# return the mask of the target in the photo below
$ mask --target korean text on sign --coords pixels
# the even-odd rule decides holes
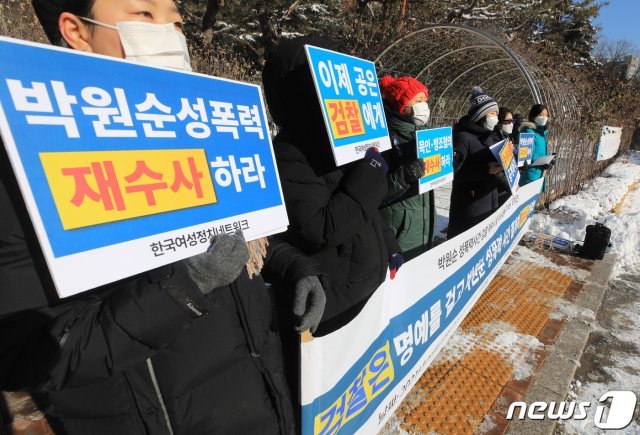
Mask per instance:
[[[520,176],[518,169],[518,159],[515,157],[513,141],[509,140],[504,140],[492,146],[491,147],[491,151],[502,166],[511,190],[513,194],[517,189]]]
[[[203,140],[211,137],[213,131],[228,134],[227,138],[238,142],[243,134],[255,134],[261,141],[266,137],[257,103],[250,106],[224,101],[181,98],[171,107],[160,101],[156,93],[149,92],[142,98],[132,101],[123,88],[83,87],[77,96],[68,92],[64,82],[52,80],[43,82],[24,83],[20,80],[7,79],[6,84],[16,111],[24,113],[27,124],[34,125],[60,126],[65,130],[67,137],[75,139],[90,136],[100,138],[177,138],[177,128],[184,132],[191,138]],[[85,117],[90,121],[93,128],[82,135],[79,129],[77,117]]]
[[[288,224],[268,130],[263,100],[258,86],[190,73],[149,67],[70,50],[0,37],[0,132],[58,292],[65,297],[200,253],[206,247],[201,243],[186,242],[185,234],[213,234],[242,227],[248,240],[282,231]]]
[[[425,171],[424,176],[419,180],[420,194],[424,193],[450,181],[453,179],[453,160],[452,127],[439,128],[419,131],[416,134],[416,142],[418,158],[424,162]]]
[[[524,166],[525,162],[529,165],[532,161],[532,157],[534,141],[534,133],[520,133],[519,139],[518,152],[518,167]]]
[[[342,165],[362,158],[366,149],[374,145],[379,147],[381,151],[386,150],[391,146],[374,63],[351,56],[307,45],[306,50],[320,104],[322,108],[326,126],[337,165]]]

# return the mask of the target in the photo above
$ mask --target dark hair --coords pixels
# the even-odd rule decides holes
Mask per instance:
[[[511,109],[510,109],[506,107],[501,107],[499,108],[498,117],[499,121],[501,122],[505,120],[507,114],[512,114],[512,116],[514,115]]]
[[[59,16],[64,12],[69,12],[78,16],[92,18],[92,10],[95,0],[32,0],[32,4],[39,21],[43,28],[45,33],[53,45],[61,45],[62,41],[62,37],[58,25]]]
[[[528,117],[529,121],[534,121],[536,117],[546,109],[548,113],[550,111],[549,110],[547,106],[543,104],[536,104],[531,107]]]

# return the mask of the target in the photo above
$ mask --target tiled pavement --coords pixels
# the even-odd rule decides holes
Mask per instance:
[[[569,306],[579,293],[593,262],[550,252],[536,252],[537,256],[544,255],[546,262],[532,261],[528,256],[514,255],[510,258],[462,323],[459,328],[409,394],[383,432],[387,434],[406,433],[435,434],[503,434],[509,425],[506,416],[510,403],[523,399],[550,349],[565,323],[557,309]],[[517,252],[525,252],[529,249],[519,245]]]

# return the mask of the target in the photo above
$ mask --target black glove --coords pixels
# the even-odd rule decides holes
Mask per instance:
[[[520,128],[523,120],[522,115],[519,114],[515,114],[514,117],[513,126],[513,130],[511,135],[514,145],[519,145],[520,135]],[[517,153],[517,146],[515,150],[514,148],[514,153]]]
[[[413,184],[423,177],[425,172],[424,165],[424,160],[418,159],[405,164],[401,168],[402,175],[404,182],[408,185]]]
[[[389,263],[390,277],[393,281],[397,272],[404,263],[404,259],[402,255],[399,253],[393,253],[389,259]]]
[[[548,169],[552,169],[556,162],[556,159],[555,158],[549,162],[547,170]],[[555,157],[555,152],[554,155]]]
[[[522,115],[518,113],[514,115],[513,120],[514,127],[514,131],[518,130],[522,123],[523,119]]]
[[[495,174],[495,178],[499,187],[500,187],[504,190],[510,190],[510,187],[509,182],[504,171],[501,171]]]
[[[301,279],[295,284],[293,307],[293,313],[298,319],[295,329],[296,332],[300,333],[310,329],[313,334],[321,321],[326,303],[326,296],[318,276],[309,276]]]
[[[371,166],[375,168],[380,168],[384,173],[386,175],[388,171],[388,166],[386,162],[376,147],[371,147],[367,149],[364,157],[364,161],[368,163]]]
[[[215,288],[223,286],[235,281],[242,271],[249,258],[249,252],[245,240],[241,231],[237,231],[234,235],[223,234],[212,237],[210,245],[206,252],[187,259],[185,261],[189,274],[200,290],[203,294],[207,294]]]

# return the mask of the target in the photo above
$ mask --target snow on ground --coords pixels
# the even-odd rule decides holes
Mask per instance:
[[[537,266],[550,268],[558,272],[571,277],[577,281],[583,282],[588,278],[590,271],[575,268],[568,266],[560,266],[556,264],[547,257],[533,250],[523,246],[517,245],[511,255],[514,259],[526,261],[533,263]],[[502,270],[509,273],[509,265],[504,265]],[[513,262],[511,266],[516,268],[520,267],[517,262]]]
[[[550,315],[550,318],[559,320],[562,319],[579,319],[588,322],[595,320],[596,315],[591,309],[581,308],[573,303],[561,298],[555,298],[553,301],[556,306],[556,311]]]
[[[640,180],[640,152],[628,152],[604,171],[603,175],[592,180],[579,193],[556,200],[550,206],[549,211],[534,214],[529,229],[536,233],[544,233],[579,242],[584,241],[586,226],[597,221],[603,223],[612,230],[612,250],[618,257],[613,280],[598,315],[589,310],[579,309],[569,302],[560,299],[556,300],[557,312],[551,317],[566,319],[578,319],[593,325],[590,342],[579,364],[579,368],[567,400],[579,402],[588,401],[592,403],[587,419],[562,421],[556,428],[556,433],[577,434],[600,434],[593,421],[593,414],[601,396],[609,391],[621,390],[632,391],[640,395],[640,184],[630,191]],[[518,334],[501,321],[483,325],[483,330],[471,332],[456,331],[433,364],[447,360],[459,360],[478,344],[480,335],[489,329],[495,337],[490,347],[493,352],[514,347],[522,351],[504,354],[514,366],[516,379],[525,379],[531,375],[535,362],[534,350],[541,345],[534,337]],[[544,256],[522,246],[517,246],[512,255],[517,258],[552,268],[583,282],[590,275],[588,271],[555,265]],[[436,222],[436,236],[448,225],[448,201],[450,185],[436,190],[436,204],[438,216]],[[640,434],[640,405],[633,422],[622,431],[608,431],[607,433]],[[612,210],[624,199],[623,205],[617,213]],[[487,420],[488,430],[493,422]]]
[[[515,332],[515,327],[511,324],[501,321],[494,321],[483,324],[479,329],[472,332],[465,332],[461,329],[457,329],[433,362],[431,366],[450,361],[458,361],[478,346],[492,353],[497,353],[513,366],[513,378],[517,380],[525,380],[532,375],[537,362],[537,356],[536,351],[544,345],[532,336]],[[483,343],[487,336],[493,336],[492,340],[487,344]]]
[[[630,267],[636,267],[640,262],[640,188],[629,193],[629,188],[640,180],[640,152],[630,151],[621,157],[604,171],[602,176],[597,177],[586,185],[579,193],[561,198],[551,203],[548,212],[538,213],[533,216],[529,230],[535,233],[544,233],[557,236],[574,241],[583,242],[585,235],[586,226],[599,220],[612,230],[612,251],[618,255],[618,263],[613,273],[617,275]],[[628,195],[625,201],[625,208],[617,214],[612,210]]]
[[[584,238],[584,227],[598,219],[612,230],[612,251],[618,255],[614,278],[609,285],[574,381],[567,400],[592,402],[587,420],[568,420],[558,425],[555,433],[578,434],[600,434],[593,421],[593,415],[602,395],[610,391],[632,391],[640,396],[640,184],[628,193],[630,187],[640,180],[640,152],[631,152],[621,158],[606,171],[603,177],[598,177],[583,192],[555,201],[550,208],[550,214],[535,215],[530,229],[580,241]],[[607,431],[606,434],[640,434],[640,410],[636,409],[635,418],[629,426],[619,431]],[[566,306],[560,306],[560,315],[570,318],[590,318],[592,313],[583,313]],[[611,211],[624,198],[624,202],[617,214]]]
[[[613,282],[608,290],[598,317],[598,324],[596,329],[591,335],[581,361],[581,365],[572,384],[567,399],[576,402],[591,402],[586,420],[568,420],[559,425],[556,432],[563,434],[593,435],[603,433],[597,429],[593,421],[593,417],[600,398],[609,391],[631,391],[638,395],[640,394],[640,315],[640,302],[640,286],[637,275],[623,275]],[[622,430],[605,432],[609,434],[640,434],[640,411],[637,407],[632,423]]]
[[[487,434],[495,431],[498,427],[493,416],[489,415],[485,415],[485,416],[481,424],[474,429],[473,433],[474,435],[479,434]]]

